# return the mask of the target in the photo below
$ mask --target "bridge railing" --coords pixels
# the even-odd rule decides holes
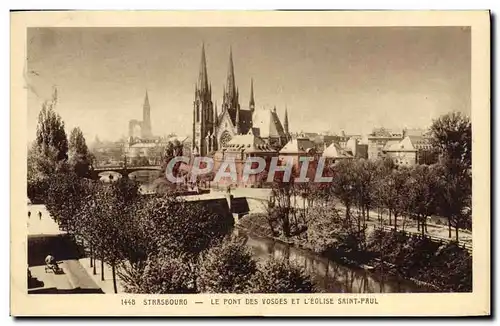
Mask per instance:
[[[423,236],[429,239],[432,241],[443,244],[454,242],[456,242],[455,240],[434,235],[427,233]],[[472,243],[461,240],[459,240],[458,243],[459,246],[466,250],[470,253],[472,253],[473,246]],[[386,232],[390,232],[394,231],[394,227],[385,225],[382,226],[378,225],[374,225],[375,229],[381,230]],[[410,232],[406,230],[398,230],[398,232],[403,232],[408,236],[421,236],[421,234],[419,233],[414,232]]]
[[[103,170],[110,171],[116,169],[116,170],[129,169],[159,169],[162,167],[159,165],[136,165],[138,166],[132,165],[120,165],[110,166],[102,165],[100,166],[95,166],[92,168],[96,171]]]

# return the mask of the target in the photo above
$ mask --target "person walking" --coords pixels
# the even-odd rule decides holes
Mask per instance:
[[[29,219],[31,215],[31,211],[28,211],[28,217]]]
[[[41,211],[38,211],[38,214],[40,221],[42,217],[42,215]]]

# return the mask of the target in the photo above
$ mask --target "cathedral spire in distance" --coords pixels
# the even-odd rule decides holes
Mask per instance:
[[[148,92],[146,88],[146,90],[145,97],[143,107],[143,118],[141,132],[142,130],[142,136],[143,138],[147,138],[152,136],[151,125],[150,106]]]
[[[207,68],[205,50],[204,42],[202,45],[202,52],[200,66],[199,76],[197,88],[201,93],[208,92],[209,88],[208,79]]]
[[[148,90],[146,89],[145,95],[144,106],[144,107],[148,106],[146,107],[150,107],[148,94]]]

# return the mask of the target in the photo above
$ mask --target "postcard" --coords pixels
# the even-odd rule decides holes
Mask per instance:
[[[490,316],[490,14],[486,11],[61,11],[11,12],[11,315],[16,316]]]

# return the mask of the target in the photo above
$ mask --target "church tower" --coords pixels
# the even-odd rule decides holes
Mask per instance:
[[[202,50],[200,68],[198,81],[195,87],[195,99],[193,103],[193,140],[192,145],[193,153],[199,155],[204,156],[211,151],[215,150],[213,141],[214,119],[213,104],[211,99],[212,95],[211,85],[209,85],[207,70],[205,51],[204,45],[203,43]]]
[[[234,66],[233,62],[232,49],[230,51],[228,69],[226,84],[224,88],[223,102],[222,107],[222,111],[229,111],[230,115],[235,118],[235,124],[238,134],[239,124],[240,124],[239,120],[240,116],[239,93],[235,83]]]
[[[253,113],[255,109],[254,91],[253,82],[253,77],[251,80],[250,101],[249,99],[249,108],[252,112]]]
[[[145,98],[143,106],[143,116],[141,132],[141,137],[144,139],[151,138],[152,136],[151,124],[150,107],[147,89],[146,91]]]
[[[287,138],[288,141],[290,139],[289,126],[288,116],[287,107],[285,107],[284,125],[284,131]]]

